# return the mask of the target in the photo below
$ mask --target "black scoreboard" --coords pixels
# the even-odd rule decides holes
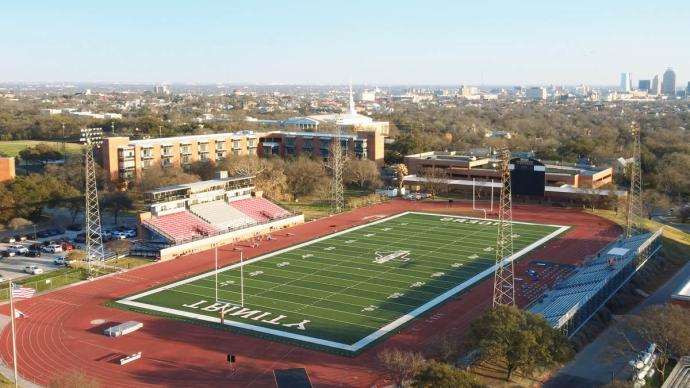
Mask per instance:
[[[510,161],[510,173],[512,194],[536,196],[544,196],[545,188],[545,165],[536,159],[528,158],[515,158]]]

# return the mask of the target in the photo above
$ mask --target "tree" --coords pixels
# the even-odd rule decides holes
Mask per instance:
[[[355,159],[353,160],[349,160],[344,171],[344,178],[347,183],[352,184],[356,184],[360,189],[376,187],[380,185],[380,174],[376,163],[367,159]]]
[[[161,187],[195,182],[200,180],[200,177],[196,175],[186,173],[178,168],[169,168],[163,169],[160,167],[152,167],[143,171],[140,178],[134,182],[134,188],[140,191],[146,191]]]
[[[689,218],[690,220],[690,206],[684,206],[678,210],[678,216],[680,220],[681,223],[685,223]]]
[[[445,332],[443,333],[439,333],[431,337],[429,341],[428,348],[430,353],[433,358],[440,361],[449,362],[454,359],[455,359],[458,354],[460,345],[456,335]]]
[[[286,162],[285,167],[285,174],[287,178],[288,188],[291,194],[296,197],[313,194],[325,177],[325,171],[322,163],[312,160],[305,156],[301,156],[294,160]]]
[[[79,371],[71,371],[53,380],[48,384],[48,388],[99,388],[100,384],[94,378],[90,377],[83,372]]]
[[[39,143],[32,147],[28,147],[20,151],[19,150],[19,155],[22,160],[24,160],[27,173],[28,175],[28,162],[39,162],[44,166],[50,161],[58,160],[63,158],[63,155],[53,147],[47,144],[43,143]]]
[[[101,201],[101,207],[107,211],[112,215],[114,219],[114,223],[117,224],[119,216],[122,211],[130,210],[134,208],[134,204],[133,200],[130,195],[126,192],[120,192],[116,192],[106,193],[103,197]]]
[[[378,354],[378,358],[381,365],[388,373],[398,387],[402,387],[405,382],[413,377],[421,370],[424,365],[424,359],[420,353],[406,351],[394,348],[386,348]]]
[[[479,388],[483,386],[469,373],[460,369],[453,367],[446,363],[442,363],[434,361],[431,361],[426,363],[423,369],[415,376],[415,382],[411,385],[415,388]]]
[[[217,167],[221,170],[226,170],[232,176],[255,176],[255,185],[257,189],[263,191],[264,196],[274,200],[281,201],[287,199],[288,187],[288,181],[284,171],[285,162],[281,159],[276,158],[270,159],[262,159],[255,155],[244,155],[240,156],[230,156],[223,160]]]
[[[15,200],[12,192],[9,190],[8,185],[4,184],[0,184],[0,224],[5,224],[15,216]]]
[[[690,327],[688,323],[690,319],[690,310],[673,304],[653,305],[646,308],[638,315],[632,315],[626,318],[624,322],[625,329],[622,333],[630,332],[634,333],[646,343],[656,343],[657,359],[656,368],[662,377],[662,382],[665,378],[665,369],[670,359],[677,359],[690,353]]]
[[[519,309],[515,306],[498,306],[472,323],[467,338],[467,345],[471,348],[479,350],[480,360],[494,362],[505,363],[507,370],[507,380],[509,381],[516,370],[530,375],[536,368],[547,367],[559,362],[565,362],[573,356],[572,346],[565,335],[549,326],[542,316],[530,313]]]
[[[211,160],[200,160],[192,163],[190,169],[190,173],[198,176],[202,180],[208,180],[213,179],[215,174],[216,168],[216,164]]]
[[[419,176],[425,179],[424,184],[423,182],[422,186],[426,192],[427,191],[434,197],[440,194],[444,194],[449,191],[448,176],[446,170],[432,166],[432,167],[421,169]]]
[[[408,174],[408,170],[406,165],[401,163],[394,166],[397,181],[398,195],[402,195],[402,189],[404,185],[404,177]]]

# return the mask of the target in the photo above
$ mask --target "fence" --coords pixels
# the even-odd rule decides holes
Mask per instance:
[[[74,283],[83,280],[87,280],[87,272],[80,270],[72,270],[53,276],[47,276],[36,279],[29,278],[25,280],[19,280],[15,283],[22,285],[22,286],[36,289],[36,292],[42,292]],[[0,301],[5,301],[9,300],[9,289],[6,283],[3,288],[0,289]]]

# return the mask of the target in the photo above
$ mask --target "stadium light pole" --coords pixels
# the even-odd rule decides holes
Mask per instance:
[[[494,194],[494,181],[495,180],[491,179],[491,200],[490,211],[493,212]]]
[[[473,178],[472,193],[472,200],[473,210],[476,210],[475,201],[476,196],[475,189],[475,178]]]

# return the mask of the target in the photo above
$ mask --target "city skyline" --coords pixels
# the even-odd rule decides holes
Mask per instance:
[[[344,84],[351,78],[356,84],[395,85],[617,85],[620,72],[632,73],[633,85],[640,79],[649,79],[671,67],[677,74],[676,86],[685,85],[690,69],[690,54],[681,49],[688,31],[685,21],[690,13],[689,4],[668,1],[651,4],[642,1],[603,3],[586,1],[573,5],[538,1],[519,5],[501,1],[478,4],[459,4],[441,1],[427,3],[393,2],[330,4],[327,10],[316,2],[249,4],[227,4],[210,0],[184,5],[153,1],[142,5],[128,0],[114,4],[95,4],[81,0],[57,4],[7,4],[4,11],[7,21],[0,28],[2,35],[13,37],[6,44],[0,70],[0,82],[182,83],[203,84],[224,83],[247,84]]]

